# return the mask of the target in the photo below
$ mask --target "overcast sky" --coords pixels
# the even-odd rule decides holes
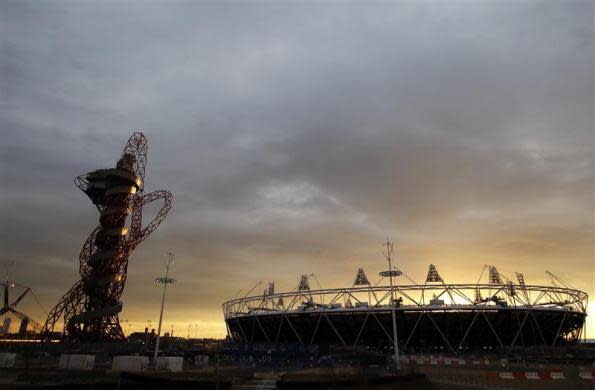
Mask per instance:
[[[176,252],[174,275],[179,280],[169,295],[165,321],[183,333],[188,323],[199,324],[200,336],[222,336],[225,331],[220,304],[241,289],[248,290],[259,281],[277,280],[278,289],[293,289],[302,273],[315,273],[324,287],[350,285],[359,265],[372,277],[385,266],[380,247],[388,235],[396,242],[398,265],[420,281],[432,262],[449,282],[475,282],[484,264],[494,264],[506,275],[523,272],[528,283],[547,283],[547,270],[594,295],[593,226],[594,176],[593,110],[594,98],[593,1],[490,1],[300,2],[136,2],[4,1],[0,2],[0,177],[0,263],[14,261],[13,278],[32,288],[48,311],[78,278],[78,255],[85,239],[98,222],[97,211],[71,181],[81,173],[114,165],[132,129],[142,129],[149,141],[146,190],[167,189],[175,195],[175,206],[165,222],[131,256],[122,317],[141,329],[148,319],[157,320],[160,293],[153,279],[162,273],[166,251]],[[45,315],[30,298],[22,307],[42,323]]]

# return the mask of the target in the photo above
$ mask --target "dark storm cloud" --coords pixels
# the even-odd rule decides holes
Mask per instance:
[[[493,260],[525,259],[537,274],[544,268],[538,260],[545,257],[553,269],[566,267],[553,260],[567,257],[578,266],[592,268],[593,196],[593,4],[588,1],[554,2],[417,2],[329,4],[104,2],[96,3],[60,2],[2,2],[1,9],[0,107],[2,183],[2,260],[17,259],[16,275],[39,290],[48,306],[76,280],[76,258],[86,234],[92,229],[97,215],[71,182],[75,175],[114,163],[131,129],[142,128],[150,142],[147,188],[169,188],[176,197],[175,209],[165,223],[133,256],[126,296],[130,316],[143,316],[156,291],[147,291],[145,282],[161,271],[158,253],[173,249],[179,258],[178,271],[185,281],[177,286],[174,299],[204,312],[216,312],[223,299],[259,280],[276,278],[289,286],[300,273],[316,271],[331,284],[352,277],[353,268],[378,255],[378,243],[388,234],[402,242],[404,263],[422,273],[429,255],[439,254],[460,271],[481,266],[484,260],[458,259],[446,255],[467,248],[474,254],[489,252]],[[593,288],[582,272],[570,272],[582,288]],[[32,275],[29,265],[41,271]]]

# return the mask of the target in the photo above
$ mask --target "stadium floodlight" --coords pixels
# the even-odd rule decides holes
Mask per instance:
[[[393,244],[387,237],[387,241],[384,245],[386,248],[385,257],[389,264],[388,270],[380,272],[380,276],[385,277],[389,277],[390,287],[390,292],[391,298],[390,302],[391,310],[392,321],[393,335],[393,342],[395,366],[397,370],[400,370],[399,353],[398,340],[396,320],[396,303],[394,297],[393,277],[396,277],[402,275],[401,271],[392,268],[392,262]]]
[[[171,265],[173,261],[174,254],[168,251],[168,260],[166,264],[166,272],[165,277],[156,278],[156,282],[163,284],[163,290],[158,327],[156,339],[153,362],[156,364],[158,354],[160,338],[160,334],[162,325],[162,320],[163,316],[165,299],[166,295],[166,289],[168,284],[172,284],[176,282],[176,280],[169,277],[169,270]]]

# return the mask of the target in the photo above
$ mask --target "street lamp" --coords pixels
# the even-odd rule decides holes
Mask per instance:
[[[163,291],[161,305],[159,321],[157,334],[153,361],[156,365],[156,360],[158,355],[160,336],[163,314],[164,310],[164,306],[166,294],[166,289],[168,284],[172,284],[176,282],[176,280],[172,278],[169,278],[169,270],[171,265],[173,261],[174,254],[168,251],[168,260],[166,264],[166,272],[165,277],[156,278],[156,282],[163,284]]]
[[[391,299],[390,304],[392,308],[391,312],[392,318],[393,335],[394,351],[394,358],[397,370],[400,370],[399,352],[397,332],[396,317],[396,303],[394,297],[393,278],[402,275],[401,271],[393,270],[392,263],[393,243],[388,240],[388,237],[387,242],[382,246],[386,247],[385,257],[389,263],[389,267],[387,271],[383,271],[379,273],[380,276],[385,277],[389,277],[390,285],[390,293]]]

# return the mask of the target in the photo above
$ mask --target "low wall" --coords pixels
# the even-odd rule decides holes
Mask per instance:
[[[591,390],[595,388],[595,369],[591,367],[570,366],[562,367],[548,367],[541,369],[521,369],[475,368],[423,366],[419,365],[411,368],[418,373],[425,374],[430,381],[437,384],[441,384],[465,386],[478,389],[501,390],[517,389],[522,390]]]

